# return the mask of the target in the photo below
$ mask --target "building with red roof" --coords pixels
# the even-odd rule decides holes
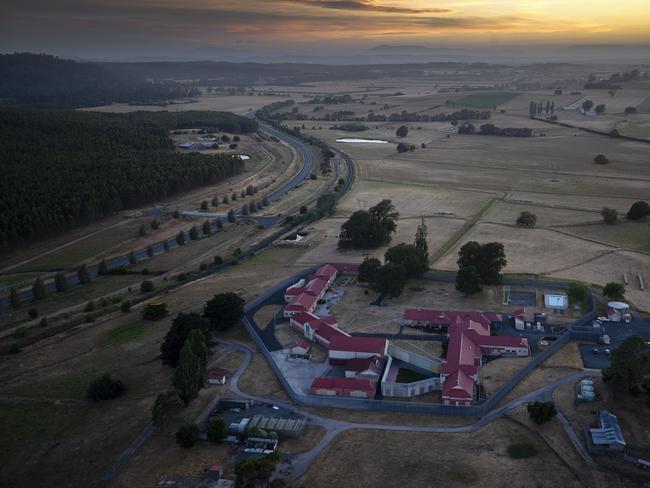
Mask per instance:
[[[384,360],[376,356],[372,356],[367,358],[358,358],[347,361],[344,366],[346,378],[371,379],[377,380],[382,372]]]
[[[302,293],[296,296],[291,299],[284,309],[284,317],[288,318],[296,314],[305,312],[310,313],[314,311],[318,302],[319,298],[315,296],[306,293]]]
[[[384,338],[380,338],[336,335],[332,337],[329,346],[329,358],[330,364],[344,364],[351,359],[368,358],[375,356],[382,358],[386,357],[388,348],[388,340]]]
[[[374,398],[377,390],[377,382],[365,379],[335,378],[323,378],[317,378],[312,382],[311,389],[311,394],[316,395],[339,396],[345,396],[363,398]]]
[[[500,314],[492,312],[443,311],[445,310],[420,309],[407,309],[404,314],[403,319],[403,324],[412,327],[420,327],[442,331],[447,331],[451,325],[465,323],[469,321],[475,322],[489,328],[493,322],[501,322],[502,318]]]

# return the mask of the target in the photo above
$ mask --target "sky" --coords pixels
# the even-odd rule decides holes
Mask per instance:
[[[165,57],[194,52],[203,48],[216,48],[262,52],[286,52],[330,54],[361,51],[380,44],[399,45],[407,44],[440,47],[476,46],[485,47],[561,44],[650,44],[650,0],[453,0],[128,0],[3,0],[0,21],[0,50],[5,51],[34,51],[90,57],[128,58],[135,56]]]

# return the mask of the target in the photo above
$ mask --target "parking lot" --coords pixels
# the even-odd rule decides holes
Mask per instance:
[[[646,342],[650,342],[650,320],[635,320],[630,323],[612,322],[605,322],[603,325],[603,334],[609,335],[610,341],[610,345],[592,344],[583,344],[579,347],[584,366],[587,368],[601,369],[609,367],[610,363],[610,356],[606,354],[606,348],[611,351],[623,342],[626,338],[636,335],[643,337]]]

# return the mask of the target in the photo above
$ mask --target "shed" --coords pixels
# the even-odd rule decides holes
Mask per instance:
[[[215,385],[222,385],[226,383],[227,379],[226,372],[222,370],[213,370],[208,372],[208,376],[207,380],[208,384]]]

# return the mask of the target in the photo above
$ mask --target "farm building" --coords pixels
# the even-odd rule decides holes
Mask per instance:
[[[336,335],[331,338],[329,346],[329,360],[330,364],[345,364],[348,360],[368,358],[375,356],[382,358],[386,357],[388,346],[388,340],[383,338],[357,337],[341,335]]]
[[[274,417],[259,415],[254,415],[247,424],[247,430],[250,431],[256,428],[269,432],[275,432],[278,436],[282,437],[299,438],[302,434],[306,425],[306,421],[304,418],[282,417]]]
[[[599,414],[599,428],[593,428],[589,430],[588,440],[589,448],[592,452],[622,451],[626,445],[617,416],[612,414],[607,410],[602,410]]]
[[[221,385],[225,384],[227,380],[226,373],[220,370],[213,370],[208,372],[207,379],[208,384],[217,385]]]
[[[291,355],[298,355],[305,356],[310,352],[311,346],[309,342],[303,339],[296,342],[292,347],[290,351]]]
[[[377,384],[376,381],[361,379],[339,378],[316,378],[311,385],[311,394],[316,395],[341,396],[347,396],[363,398],[375,398]]]
[[[425,309],[407,309],[404,314],[403,319],[403,324],[407,326],[416,327],[420,327],[434,330],[447,331],[451,325],[456,324],[464,323],[470,320],[485,325],[489,326],[493,323],[500,323],[502,319],[501,315],[493,312],[476,312],[448,311]]]

